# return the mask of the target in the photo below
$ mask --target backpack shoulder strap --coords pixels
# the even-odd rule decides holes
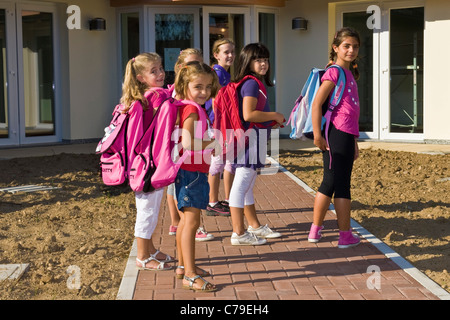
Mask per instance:
[[[203,132],[207,129],[207,125],[206,112],[203,108],[196,103],[190,100],[180,100],[182,101],[177,101],[182,105],[192,105],[196,107],[198,112],[197,112],[199,116],[198,123],[199,121],[200,125],[197,125],[195,135],[197,138],[202,139],[203,137]]]
[[[342,98],[345,89],[346,83],[346,77],[345,72],[341,66],[334,64],[327,68],[327,70],[330,68],[335,68],[339,70],[339,75],[338,80],[332,95],[332,99],[330,99],[330,102],[329,107],[330,111],[333,111],[335,107],[339,104]]]
[[[252,75],[247,75],[237,83],[236,87],[236,91],[246,80],[251,79],[257,82],[259,89],[260,96],[262,95],[264,99],[264,101],[258,99],[257,110],[263,110],[267,100],[267,93],[266,89],[264,85],[259,79]]]
[[[329,147],[328,139],[328,135],[329,127],[331,120],[331,115],[334,109],[340,102],[344,92],[346,84],[346,79],[345,72],[342,67],[335,64],[329,67],[329,68],[333,67],[339,69],[339,75],[337,83],[328,107],[328,109],[325,115],[326,122],[325,131],[325,137],[328,147]],[[330,156],[329,165],[329,169],[331,169],[332,157],[331,148],[328,156]]]
[[[243,77],[244,78],[240,80],[236,86],[236,88],[237,88],[243,84],[243,82],[244,82],[249,79],[252,79],[256,81],[259,87],[260,92],[267,98],[267,94],[266,89],[264,85],[259,79],[252,75],[247,75]]]

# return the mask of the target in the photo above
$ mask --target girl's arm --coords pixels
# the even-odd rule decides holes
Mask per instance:
[[[280,126],[285,121],[284,117],[281,113],[275,112],[268,112],[256,110],[257,102],[258,102],[257,98],[250,96],[245,96],[243,99],[243,119],[248,122],[254,122],[258,123],[270,121],[275,120]]]
[[[358,159],[359,155],[359,147],[357,142],[357,138],[355,136],[355,153],[354,160]]]
[[[206,149],[213,149],[217,146],[217,141],[215,140],[206,141],[195,138],[194,124],[199,118],[197,113],[192,113],[183,121],[182,140],[182,145],[185,150],[198,151]]]
[[[326,141],[322,135],[321,131],[322,113],[322,106],[325,101],[334,88],[336,84],[331,81],[325,80],[321,85],[318,90],[315,98],[313,102],[311,110],[313,129],[314,139],[314,143],[319,149],[323,151],[327,150],[327,145]]]

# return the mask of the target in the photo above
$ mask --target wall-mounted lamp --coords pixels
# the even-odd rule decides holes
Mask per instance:
[[[297,17],[292,19],[292,30],[307,30],[307,26],[308,20],[305,19],[301,17]]]
[[[95,18],[89,20],[89,30],[106,30],[106,20],[102,18]]]

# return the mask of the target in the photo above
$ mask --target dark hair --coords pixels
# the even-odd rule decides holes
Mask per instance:
[[[264,58],[270,59],[270,53],[266,46],[261,43],[250,43],[244,47],[241,51],[239,56],[237,69],[236,73],[236,77],[235,81],[238,82],[243,79],[247,75],[254,75],[255,77],[259,77],[250,70],[250,65],[252,60]],[[267,86],[273,86],[270,75],[270,62],[269,65],[268,70],[263,78]]]
[[[343,28],[336,32],[331,46],[330,57],[330,61],[327,66],[327,67],[335,62],[336,56],[337,56],[335,50],[334,52],[333,46],[337,46],[338,47],[347,37],[351,37],[355,38],[358,42],[359,45],[361,43],[359,34],[355,29],[348,27],[343,27]],[[354,60],[352,61],[350,65],[350,69],[354,76],[355,80],[359,80],[359,72],[357,64],[357,60],[359,60],[359,56]]]

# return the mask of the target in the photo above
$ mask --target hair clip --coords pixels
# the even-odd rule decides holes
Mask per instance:
[[[135,62],[135,57],[134,58],[133,56],[132,61]]]

